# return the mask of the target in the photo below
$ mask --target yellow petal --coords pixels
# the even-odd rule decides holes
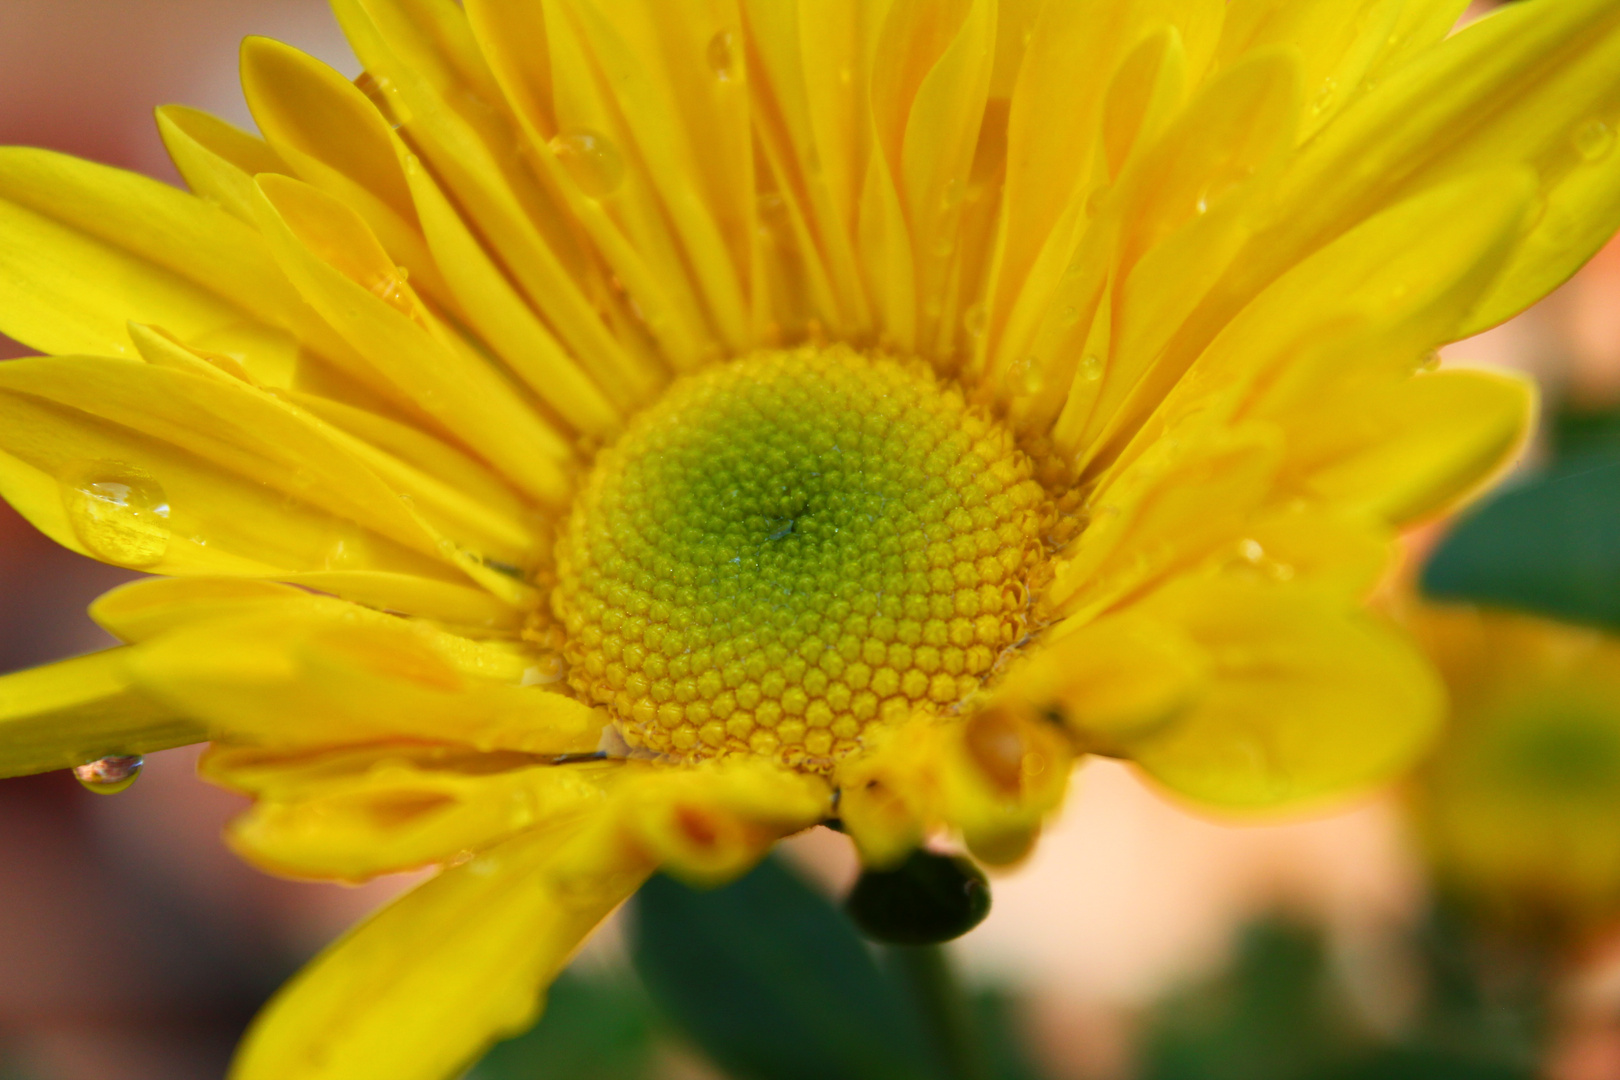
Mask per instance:
[[[718,339],[732,352],[744,351],[751,342],[745,290],[754,211],[752,159],[745,103],[746,46],[738,31],[722,24],[715,14],[652,2],[619,2],[606,9],[591,0],[571,0],[565,5],[615,101],[631,143],[623,150],[633,152],[649,178],[683,247]],[[725,78],[713,69],[711,42],[724,32],[733,34],[734,45],[720,41]],[[688,136],[686,123],[701,125]]]
[[[548,875],[548,864],[582,831],[580,822],[567,821],[519,835],[440,875],[385,908],[320,955],[278,994],[249,1030],[230,1072],[231,1080],[442,1080],[468,1065],[491,1042],[521,1029],[534,1020],[542,993],[588,933],[638,886],[651,867],[631,862],[604,865],[590,878],[575,876],[564,889]]]
[[[201,741],[207,737],[204,728],[135,688],[126,667],[129,649],[114,649],[0,677],[0,776],[11,776],[74,767],[108,755],[137,755]]]
[[[1298,63],[1293,51],[1282,49],[1256,54],[1207,84],[1157,142],[1128,165],[1112,197],[1121,225],[1112,273],[1116,283],[1110,351],[1099,380],[1095,371],[1074,372],[1085,321],[1066,329],[1050,315],[1034,348],[1045,358],[1051,387],[1045,407],[1034,412],[1031,419],[1044,420],[1064,410],[1061,438],[1067,438],[1082,416],[1090,416],[1079,445],[1105,448],[1113,431],[1138,423],[1182,375],[1193,356],[1171,346],[1228,276],[1232,261],[1251,233],[1255,208],[1266,204],[1297,129],[1299,108]]]
[[[1366,81],[1408,54],[1434,45],[1453,27],[1466,5],[1466,0],[1238,0],[1231,4],[1216,63],[1228,63],[1242,54],[1280,43],[1296,47],[1302,59],[1307,111],[1302,141],[1320,129],[1366,86]]]
[[[1008,865],[1022,859],[1030,850],[1043,821],[1061,807],[1077,752],[1066,731],[1042,717],[1033,717],[1019,711],[989,708],[976,711],[961,723],[947,726],[940,782],[942,820],[960,832],[971,851],[983,861],[996,865]]]
[[[864,865],[881,868],[895,865],[922,842],[939,817],[942,742],[931,718],[904,723],[875,737],[863,753],[840,764],[834,775],[839,789],[839,818],[857,847]]]
[[[1460,334],[1501,320],[1573,271],[1620,222],[1620,203],[1599,189],[1614,176],[1613,154],[1581,151],[1613,139],[1586,142],[1598,123],[1612,130],[1620,120],[1620,84],[1612,75],[1620,66],[1620,12],[1610,0],[1566,0],[1529,7],[1507,6],[1393,70],[1302,149],[1278,197],[1276,226],[1255,238],[1250,272],[1276,272],[1374,212],[1410,194],[1475,170],[1517,162],[1535,167],[1541,192],[1558,192],[1574,170],[1599,174],[1563,190],[1558,227],[1574,223],[1567,212],[1577,208],[1598,214],[1552,244],[1549,233],[1509,271],[1503,288]]]
[[[565,504],[569,485],[561,469],[571,450],[472,349],[455,349],[448,328],[435,335],[436,321],[413,299],[410,289],[365,225],[349,208],[314,189],[287,178],[268,176],[260,179],[259,218],[278,260],[312,305],[323,313],[386,378],[530,494],[548,503]]]
[[[1360,224],[1274,282],[1215,334],[1184,380],[1176,386],[1110,467],[1122,470],[1192,415],[1214,424],[1213,415],[1249,415],[1271,422],[1336,403],[1349,394],[1410,375],[1433,349],[1448,340],[1499,271],[1518,235],[1534,184],[1526,170],[1487,171],[1430,189]],[[1192,322],[1174,348],[1189,348],[1218,321],[1212,316]]]
[[[346,363],[354,356],[337,335],[307,308],[277,271],[256,231],[220,208],[148,178],[41,150],[11,147],[0,151],[0,283],[10,297],[0,329],[41,351],[59,353],[133,354],[125,330],[128,321],[160,325],[192,345],[241,354],[250,370],[263,382],[284,385],[292,378],[300,341],[334,363]]]
[[[670,872],[701,885],[715,885],[734,878],[752,866],[777,839],[817,823],[831,814],[831,789],[821,777],[786,770],[763,760],[742,758],[713,762],[691,767],[646,769],[624,782],[615,799],[614,826],[622,840]]]
[[[931,832],[956,829],[980,858],[998,864],[1013,862],[1025,855],[1043,819],[1060,807],[1076,751],[1066,731],[1049,720],[994,703],[963,718],[946,719],[921,713],[874,739],[867,752],[843,762],[834,775],[840,791],[838,814],[867,866],[884,867],[898,863]]]
[[[1083,623],[1074,620],[1053,628],[1050,641],[1032,643],[1029,661],[1010,670],[986,708],[1066,725],[1080,746],[1093,751],[1117,753],[1122,741],[1170,722],[1198,697],[1209,675],[1209,657],[1174,626],[1129,612]]]
[[[255,796],[255,806],[231,822],[226,835],[234,850],[265,870],[292,877],[353,881],[463,858],[519,832],[590,811],[606,798],[598,773],[619,769],[617,763],[551,765],[519,754],[495,755],[448,748],[399,744],[292,755],[214,744],[198,767],[205,779]]]
[[[1270,494],[1283,451],[1278,432],[1264,424],[1228,428],[1189,424],[1172,439],[1161,440],[1135,464],[1098,489],[1089,503],[1090,524],[1055,567],[1055,577],[1042,599],[1055,612],[1065,615],[1100,611],[1170,573],[1206,558],[1213,550],[1240,537],[1257,509]]]
[[[1124,744],[1128,755],[1165,786],[1200,803],[1234,809],[1262,809],[1322,800],[1378,784],[1415,760],[1436,733],[1444,706],[1443,692],[1432,670],[1402,637],[1332,595],[1303,588],[1213,578],[1178,582],[1144,604],[1143,613],[1176,626],[1209,655],[1212,668],[1202,696],[1173,723]]]
[[[1523,376],[1457,369],[1417,376],[1379,393],[1341,402],[1336,424],[1322,416],[1304,417],[1292,445],[1301,449],[1291,467],[1301,474],[1301,483],[1324,500],[1368,512],[1398,525],[1445,513],[1488,485],[1521,454],[1533,425],[1537,401],[1534,384]]]
[[[192,192],[205,199],[213,200],[239,220],[251,224],[253,176],[262,173],[290,173],[289,167],[263,140],[209,114],[183,106],[162,106],[156,112],[160,135],[171,158]]]
[[[183,372],[103,358],[38,358],[11,364],[0,370],[0,389],[77,409],[257,483],[335,516],[345,517],[426,556],[438,557],[442,543],[369,466],[387,466],[385,457],[305,416],[269,395],[236,381],[202,378]],[[462,507],[457,493],[432,478],[395,469],[392,476],[412,499],[436,510],[458,509],[463,512],[444,518],[462,527],[457,539],[505,562],[527,562],[535,542],[522,525],[493,518],[477,506]]]
[[[110,633],[129,643],[147,642],[190,625],[239,616],[284,614],[295,621],[318,617],[337,622],[412,633],[425,642],[446,661],[465,674],[511,683],[524,682],[534,659],[520,645],[500,640],[476,640],[443,630],[423,620],[410,620],[328,596],[321,596],[288,585],[250,579],[191,577],[183,578],[149,578],[127,584],[102,595],[90,607],[90,616]],[[308,587],[331,575],[309,575],[316,580],[300,582]]]
[[[250,37],[242,43],[242,89],[255,121],[269,143],[296,176],[344,202],[364,220],[394,260],[409,271],[412,286],[453,311],[455,302],[428,250],[397,156],[392,129],[364,94],[338,72],[290,46],[266,38]]]
[[[138,682],[149,692],[208,722],[221,736],[269,747],[320,747],[409,738],[539,754],[594,751],[601,735],[602,719],[587,706],[558,694],[464,675],[443,647],[400,619],[397,626],[271,611],[188,625],[142,645],[130,663]]]
[[[0,390],[0,494],[56,542],[104,562],[168,574],[202,573],[273,577],[282,572],[354,566],[456,580],[461,576],[445,562],[335,516],[157,438],[31,394]],[[232,385],[130,361],[80,358],[12,362],[0,376],[25,381],[44,370],[37,365],[108,365],[106,370],[127,369],[126,386],[155,378],[187,382],[189,387],[232,392]],[[134,423],[141,396],[125,398]],[[162,422],[161,410],[152,409],[154,423]],[[236,465],[250,455],[236,450]]]
[[[488,108],[456,108],[456,99],[465,102],[466,63],[454,64],[442,50],[443,35],[416,24],[417,7],[376,0],[338,0],[333,9],[354,50],[374,78],[387,105],[472,224],[498,255],[527,298],[593,377],[626,379],[636,386],[656,385],[657,369],[611,333],[592,297],[611,293],[607,281],[579,246],[565,215],[532,180],[518,156],[519,143],[503,117],[499,94],[471,97]],[[449,21],[464,21],[465,15],[440,12]],[[476,78],[481,83],[488,79],[487,70]]]

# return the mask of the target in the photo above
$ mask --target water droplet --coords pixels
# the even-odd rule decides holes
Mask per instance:
[[[420,315],[414,298],[406,284],[408,273],[404,267],[395,267],[394,272],[374,278],[368,285],[369,291],[400,312],[410,317],[419,319]]]
[[[949,211],[963,203],[965,187],[960,178],[952,177],[947,182],[942,197],[941,203],[942,209]]]
[[[1040,359],[1032,355],[1027,355],[1013,362],[1008,370],[1007,385],[1017,393],[1031,394],[1039,390],[1044,380]]]
[[[1614,129],[1605,121],[1598,119],[1591,119],[1578,127],[1573,134],[1572,140],[1579,155],[1588,162],[1595,162],[1607,156],[1615,145],[1616,137]]]
[[[1334,78],[1327,78],[1322,83],[1317,93],[1313,98],[1310,107],[1313,116],[1318,116],[1329,109],[1337,98],[1338,84]]]
[[[536,658],[536,662],[524,671],[521,682],[522,686],[549,685],[558,682],[564,677],[566,670],[565,663],[562,656],[556,653],[546,653]]]
[[[160,564],[166,554],[172,533],[168,522],[170,509],[165,491],[155,479],[141,470],[111,462],[90,462],[64,476],[60,490],[67,517],[75,535],[96,558],[136,569]]]
[[[369,568],[372,564],[372,551],[363,529],[345,523],[335,527],[325,553],[323,563],[325,569],[334,570]]]
[[[1240,554],[1248,562],[1257,564],[1266,556],[1263,546],[1256,540],[1249,538],[1240,542],[1239,547]]]
[[[1102,359],[1092,353],[1084,357],[1079,366],[1079,372],[1082,379],[1088,382],[1095,382],[1101,379],[1104,368]]]
[[[710,67],[719,81],[724,82],[736,81],[740,76],[736,45],[736,37],[732,30],[722,30],[714,35],[710,40],[707,47],[707,59]]]
[[[1037,394],[1045,384],[1045,370],[1039,358],[1032,356],[1028,358],[1021,382],[1021,387],[1024,392],[1030,394]]]
[[[73,775],[83,787],[92,792],[105,795],[116,794],[125,790],[135,782],[143,768],[143,757],[136,755],[114,755],[101,758],[73,768]]]
[[[1426,354],[1420,362],[1418,370],[1426,373],[1436,371],[1441,365],[1441,356],[1438,350],[1432,350]]]
[[[1059,325],[1063,327],[1073,327],[1079,320],[1080,315],[1078,307],[1072,305],[1067,305],[1059,312],[1058,321]]]
[[[987,331],[988,321],[988,314],[986,305],[980,300],[967,308],[963,316],[963,324],[966,331],[972,338],[982,338]]]
[[[602,198],[616,191],[623,184],[625,169],[624,162],[616,146],[605,135],[586,129],[579,129],[560,133],[547,144],[582,192],[591,198]]]
[[[1088,194],[1085,207],[1086,214],[1090,219],[1097,216],[1110,193],[1110,188],[1107,184],[1097,186]]]

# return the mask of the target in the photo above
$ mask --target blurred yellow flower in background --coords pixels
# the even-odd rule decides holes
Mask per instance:
[[[1243,809],[1317,800],[1384,780],[1420,754],[1441,718],[1441,689],[1416,649],[1361,608],[1402,526],[1445,511],[1481,487],[1521,446],[1532,401],[1509,376],[1432,369],[1435,348],[1506,319],[1562,281],[1620,225],[1620,9],[1610,0],[1531,0],[1447,37],[1463,6],[1453,0],[825,0],[337,0],[334,7],[366,71],[354,84],[298,51],[258,38],[243,47],[243,84],[263,140],[184,107],[159,110],[164,140],[193,193],[38,150],[0,151],[0,331],[50,355],[0,365],[0,493],[53,539],[87,555],[164,576],[109,593],[92,614],[129,646],[0,680],[0,767],[12,774],[102,761],[98,783],[131,766],[108,760],[208,739],[204,774],[257,800],[230,835],[243,855],[282,874],[350,880],[435,864],[443,871],[328,950],[260,1018],[235,1067],[239,1078],[443,1078],[533,1015],[537,995],[591,928],[659,866],[704,882],[739,874],[781,836],[838,817],[871,865],[891,865],[931,833],[954,830],[986,862],[1022,856],[1083,753],[1122,755],[1193,801]]]
[[[1605,633],[1527,616],[1462,608],[1430,607],[1412,615],[1413,628],[1447,681],[1453,709],[1442,740],[1410,786],[1415,828],[1435,866],[1440,886],[1481,905],[1484,913],[1528,932],[1588,932],[1620,914],[1620,701],[1620,641]]]

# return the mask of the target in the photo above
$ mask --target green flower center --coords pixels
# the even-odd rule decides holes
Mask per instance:
[[[839,347],[756,354],[682,379],[599,458],[559,542],[553,607],[566,632],[570,684],[581,697],[609,706],[630,746],[683,760],[737,753],[770,756],[798,769],[824,770],[857,748],[872,725],[897,722],[916,711],[949,708],[973,692],[1003,652],[1022,638],[1029,603],[1025,577],[1039,564],[1053,511],[1011,435],[923,367]]]

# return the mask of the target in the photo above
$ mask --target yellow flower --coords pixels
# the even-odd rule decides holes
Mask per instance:
[[[1620,224],[1620,7],[1611,0],[1529,0],[1449,38],[1457,0],[510,0],[336,0],[335,9],[367,72],[355,84],[284,45],[248,41],[243,83],[263,140],[183,107],[160,110],[162,135],[193,193],[35,150],[0,153],[0,330],[52,356],[0,365],[0,494],[65,546],[162,576],[110,593],[92,613],[129,646],[0,681],[0,767],[17,774],[208,739],[204,775],[256,798],[229,838],[246,857],[284,874],[349,879],[433,864],[444,869],[317,959],[260,1018],[235,1067],[238,1080],[439,1079],[533,1015],[537,994],[591,928],[657,866],[707,882],[739,873],[778,837],[838,815],[872,864],[890,863],[929,832],[955,830],[989,862],[1021,856],[1083,753],[1121,754],[1190,799],[1237,808],[1321,798],[1384,778],[1419,752],[1440,715],[1440,688],[1411,645],[1360,610],[1398,529],[1470,495],[1520,446],[1531,394],[1513,378],[1431,368],[1434,348],[1507,318],[1558,284]]]
[[[1620,641],[1607,634],[1530,617],[1464,608],[1423,607],[1409,614],[1410,621],[1451,689],[1452,711],[1444,736],[1409,788],[1414,824],[1444,887],[1483,905],[1484,913],[1521,929],[1582,931],[1620,915],[1620,684]]]

